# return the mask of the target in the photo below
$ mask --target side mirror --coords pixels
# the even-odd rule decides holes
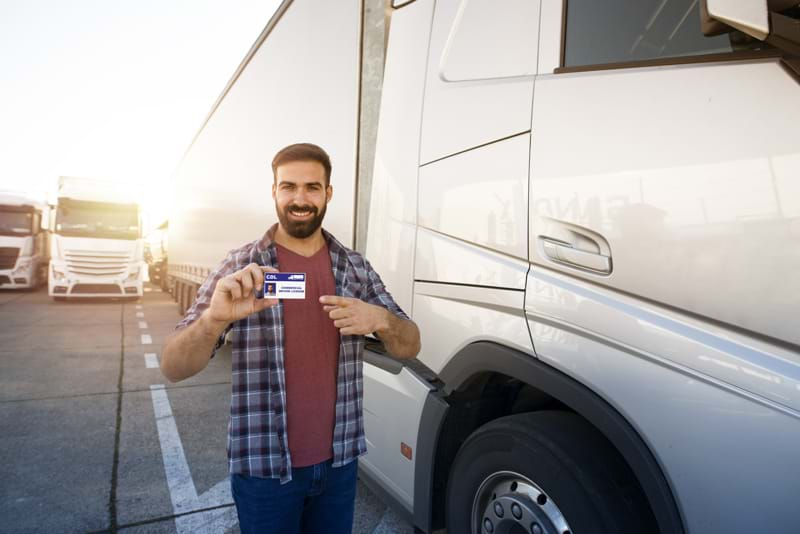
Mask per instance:
[[[800,20],[779,13],[791,8],[795,8],[800,4],[800,0],[700,0],[701,29],[705,35],[718,35],[735,29],[774,46],[793,56],[800,56]]]

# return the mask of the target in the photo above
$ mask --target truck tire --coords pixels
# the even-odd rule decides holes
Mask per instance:
[[[508,416],[489,422],[470,435],[460,449],[452,466],[448,482],[446,515],[448,532],[482,534],[532,533],[537,534],[602,534],[655,533],[659,531],[653,515],[633,474],[618,452],[605,437],[578,415],[569,412],[544,411]]]

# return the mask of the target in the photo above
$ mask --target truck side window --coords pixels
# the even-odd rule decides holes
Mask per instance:
[[[664,58],[675,58],[698,55],[726,53],[742,50],[757,50],[770,47],[739,32],[707,37],[700,30],[699,3],[695,0],[605,0],[601,2],[594,0],[568,0],[567,5],[564,67],[636,62]]]

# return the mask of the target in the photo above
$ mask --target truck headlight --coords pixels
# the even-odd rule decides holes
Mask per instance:
[[[66,277],[65,272],[52,266],[52,270],[53,278],[56,281],[60,281],[65,279]]]
[[[26,271],[30,268],[32,262],[31,258],[23,258],[18,261],[17,266],[13,273],[14,274],[20,274]]]
[[[131,269],[125,281],[129,281],[134,280],[139,277],[138,276],[139,272],[139,268],[137,267],[138,268]]]

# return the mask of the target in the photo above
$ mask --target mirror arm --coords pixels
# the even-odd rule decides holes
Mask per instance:
[[[784,51],[793,56],[800,56],[800,20],[789,17],[775,12],[770,12],[770,32],[765,41],[779,49]]]

